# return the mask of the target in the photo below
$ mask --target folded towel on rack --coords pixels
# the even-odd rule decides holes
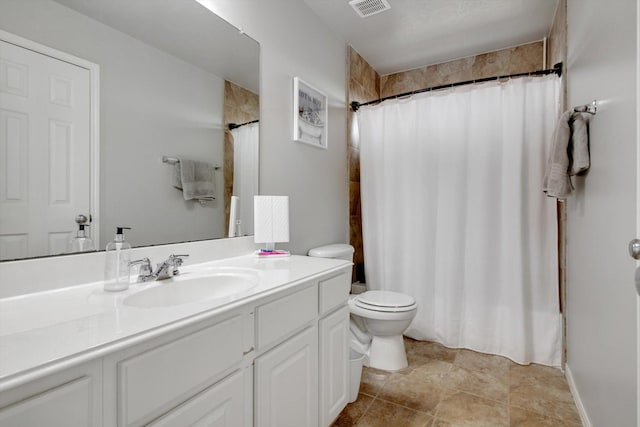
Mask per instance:
[[[553,135],[552,148],[549,158],[543,184],[543,191],[549,196],[564,200],[574,189],[570,179],[570,175],[575,175],[588,169],[590,164],[589,159],[588,134],[586,122],[581,114],[572,109],[563,113],[558,122]]]
[[[183,196],[185,200],[197,200],[202,204],[207,201],[211,200],[215,200],[215,166],[210,163],[200,161],[196,161],[180,158],[174,167],[173,187],[183,191]]]
[[[576,113],[572,115],[572,120],[570,123],[571,128],[570,149],[570,159],[571,165],[569,175],[577,175],[589,169],[590,165],[589,144],[589,139],[587,123],[584,117],[581,113]]]

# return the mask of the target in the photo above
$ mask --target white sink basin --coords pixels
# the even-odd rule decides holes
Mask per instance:
[[[159,281],[158,285],[141,291],[126,297],[122,302],[128,306],[142,308],[154,308],[175,306],[205,300],[226,298],[231,299],[250,290],[258,284],[258,273],[249,269],[230,269],[220,268],[218,269],[209,269],[205,271],[185,273],[170,279]]]

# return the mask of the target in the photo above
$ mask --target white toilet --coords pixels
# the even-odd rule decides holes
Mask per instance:
[[[352,297],[349,302],[351,316],[352,348],[369,356],[367,366],[383,370],[396,371],[407,367],[408,365],[402,334],[408,328],[416,314],[417,306],[414,298],[405,294],[388,291],[368,291]]]
[[[402,369],[408,366],[402,335],[416,315],[417,305],[413,297],[401,293],[386,291],[368,291],[360,294],[351,296],[349,303],[351,315],[350,329],[351,333],[351,349],[366,355],[365,365],[382,370],[395,371]],[[345,244],[336,244],[311,249],[308,256],[330,258],[337,258],[352,261],[354,248]]]

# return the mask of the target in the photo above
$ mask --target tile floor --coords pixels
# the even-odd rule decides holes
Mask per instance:
[[[563,373],[559,370],[539,365],[520,366],[506,358],[464,350],[450,349],[436,343],[404,339],[410,367],[398,372],[390,373],[369,368],[364,368],[358,400],[346,407],[334,423],[333,427],[357,426],[362,427],[418,427],[485,426],[489,427],[506,426],[550,426],[557,427],[582,425]]]

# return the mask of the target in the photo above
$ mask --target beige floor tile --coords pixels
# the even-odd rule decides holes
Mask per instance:
[[[527,411],[523,409],[511,406],[509,411],[510,421],[509,427],[581,427],[582,423],[574,423],[566,421],[554,419],[535,412]]]
[[[375,397],[384,385],[387,379],[391,374],[390,372],[379,370],[372,368],[364,367],[362,372],[362,376],[359,393],[363,393]]]
[[[441,388],[446,388],[448,381],[448,376],[453,366],[451,363],[437,360],[427,359],[425,358],[421,364],[416,364],[409,375],[422,383],[432,385]],[[400,372],[398,373],[394,373],[390,378],[405,374]]]
[[[480,353],[471,350],[461,349],[458,353],[454,362],[455,365],[471,371],[477,371],[490,374],[493,377],[506,379],[508,377],[510,368],[515,363],[504,357]]]
[[[471,393],[483,397],[495,400],[506,401],[508,393],[508,360],[498,356],[491,356],[464,350],[461,350],[456,359],[461,359],[459,363],[451,363],[438,360],[434,360],[409,354],[410,368],[413,364],[411,374],[426,383],[444,389],[454,389]]]
[[[398,374],[394,374],[389,377],[377,397],[384,400],[419,411],[425,412],[432,415],[439,402],[442,391],[442,389],[428,382],[423,378],[418,375],[414,372],[408,375]]]
[[[387,402],[376,399],[364,416],[359,421],[356,425],[359,427],[392,427],[396,426],[409,427],[426,427],[432,425],[432,419],[429,415]]]
[[[581,422],[571,393],[563,373],[558,369],[532,364],[530,365],[515,365],[511,367],[509,377],[510,405],[567,422],[573,424]]]
[[[345,409],[332,427],[367,426],[424,426],[439,427],[468,426],[577,427],[582,425],[564,375],[560,370],[535,364],[525,366],[516,364],[508,359],[467,350],[452,350],[435,343],[405,340],[409,365],[406,369],[392,373],[369,368],[364,369],[359,399]]]
[[[405,346],[408,355],[415,355],[443,361],[453,363],[458,350],[448,348],[438,343],[426,341],[419,341],[404,337]]]
[[[433,422],[432,427],[454,427],[454,424],[452,424],[446,421],[439,419],[435,418]]]
[[[357,422],[364,414],[374,400],[374,398],[360,393],[356,401],[347,405],[333,424],[332,427],[349,427],[354,426]]]
[[[513,406],[542,414],[556,419],[565,421],[569,423],[579,423],[580,419],[570,393],[560,392],[549,387],[525,384],[511,388],[509,396],[510,405]]]
[[[448,388],[466,392],[481,397],[503,402],[507,402],[509,392],[508,381],[508,376],[499,375],[492,371],[472,370],[462,368],[454,365],[447,377],[445,385]]]
[[[437,409],[435,425],[443,426],[447,425],[456,426],[491,427],[508,426],[508,416],[507,403],[493,401],[462,392],[456,392],[442,399]]]
[[[433,363],[434,359],[414,354],[409,353],[407,356],[408,363],[408,367],[398,371],[394,371],[393,374],[401,374],[406,375],[412,373],[415,369],[420,367],[426,364]]]
[[[511,387],[517,387],[523,385],[535,385],[552,388],[556,390],[569,392],[569,388],[564,375],[560,369],[535,364],[525,365],[514,364],[510,367],[509,374],[509,378]]]

